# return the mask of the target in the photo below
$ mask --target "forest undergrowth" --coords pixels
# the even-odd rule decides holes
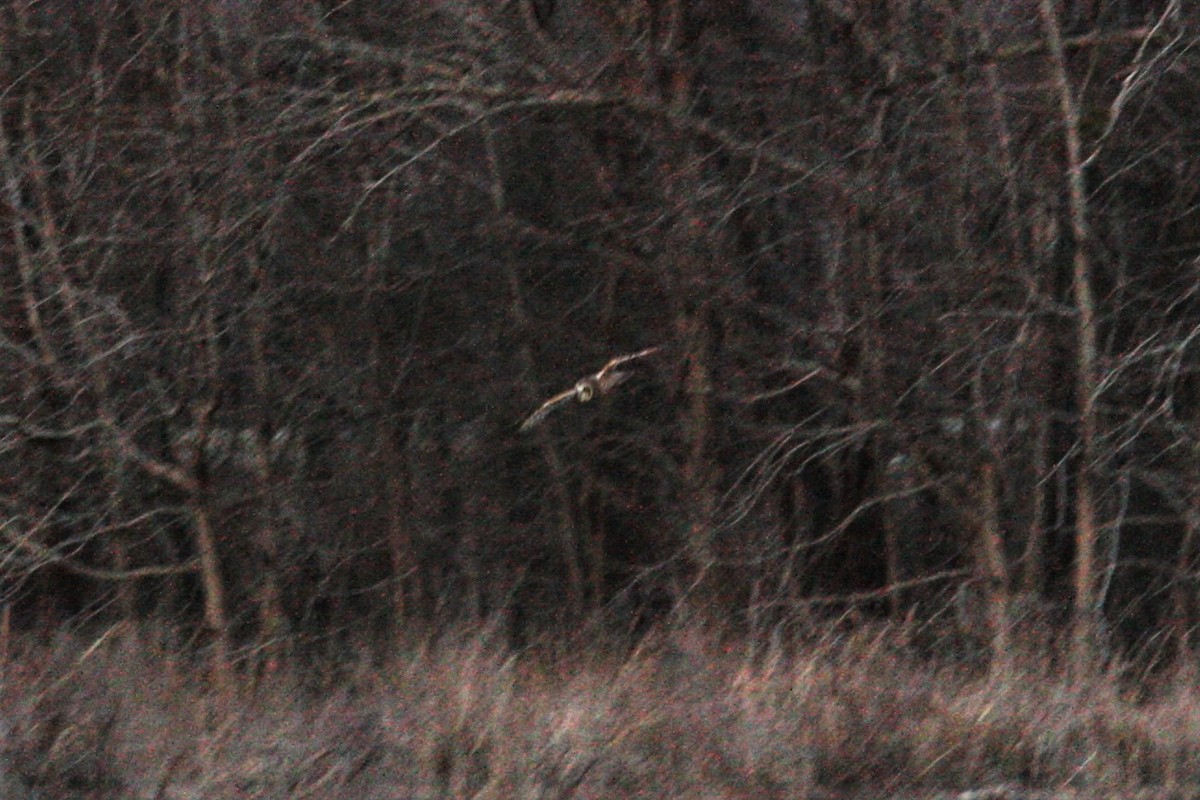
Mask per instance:
[[[341,798],[937,798],[1200,797],[1200,673],[1185,663],[1151,676],[1120,663],[1072,677],[1047,650],[1014,658],[1009,674],[990,674],[981,658],[920,652],[901,626],[863,627],[785,649],[687,624],[655,630],[633,648],[602,647],[598,637],[513,651],[491,625],[463,626],[407,640],[382,657],[376,648],[342,645],[338,656],[303,651],[246,661],[232,697],[209,685],[198,657],[165,628],[124,624],[100,633],[15,637],[7,645],[0,682],[0,796],[7,798],[169,798]]]

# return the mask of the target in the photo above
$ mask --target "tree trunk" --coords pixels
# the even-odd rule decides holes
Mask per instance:
[[[278,503],[275,471],[279,466],[271,462],[269,437],[276,432],[270,409],[274,404],[268,356],[266,351],[269,322],[265,315],[266,274],[257,258],[251,257],[250,269],[252,286],[260,296],[257,302],[252,302],[248,316],[248,330],[251,360],[251,376],[255,393],[252,433],[254,493],[260,519],[254,539],[256,552],[253,561],[258,571],[255,590],[259,629],[259,640],[269,658],[278,653],[280,640],[287,627],[279,578],[279,547],[277,521]]]
[[[981,467],[980,490],[981,522],[979,536],[979,549],[981,561],[979,568],[983,582],[991,653],[990,674],[993,679],[1001,679],[1012,674],[1012,638],[1008,571],[1001,522],[999,480],[994,464],[989,461]]]
[[[1058,95],[1067,157],[1067,184],[1072,232],[1075,240],[1072,270],[1072,289],[1077,317],[1076,342],[1076,400],[1078,415],[1079,447],[1075,502],[1075,547],[1073,641],[1074,664],[1082,670],[1092,659],[1097,609],[1095,603],[1097,576],[1096,560],[1098,535],[1093,463],[1096,458],[1097,417],[1095,408],[1097,380],[1097,343],[1096,316],[1089,256],[1090,234],[1083,171],[1083,160],[1078,108],[1070,83],[1061,33],[1053,0],[1040,0],[1039,6],[1049,50],[1051,71]]]
[[[684,422],[685,456],[682,472],[684,513],[687,521],[685,550],[696,573],[701,604],[705,605],[719,597],[720,583],[715,547],[716,495],[711,457],[713,418],[713,389],[711,356],[715,331],[707,308],[702,306],[684,321],[687,345],[687,365],[684,383],[687,403]]]
[[[585,606],[585,573],[580,554],[578,525],[570,491],[567,467],[556,445],[548,436],[544,427],[539,427],[535,431],[550,474],[552,496],[556,506],[558,517],[557,533],[560,553],[567,576],[567,590],[566,607],[571,619],[581,619]],[[529,323],[515,266],[510,259],[507,263],[510,288],[510,307],[512,315],[519,329],[528,331]],[[523,372],[528,375],[534,374],[534,358],[529,344],[523,344],[518,352]],[[533,393],[526,391],[527,404],[531,406],[538,400]]]
[[[885,366],[886,351],[885,334],[881,325],[881,315],[876,311],[884,307],[885,301],[880,248],[876,235],[865,221],[861,232],[868,288],[867,310],[864,316],[864,366],[867,376],[866,385],[871,387],[877,398],[886,385]],[[894,588],[903,579],[901,554],[894,516],[890,504],[881,504],[879,512],[884,544],[885,578],[888,591],[889,613],[894,621],[902,618],[901,597],[899,591]],[[887,455],[879,436],[871,438],[871,462],[878,475],[883,475]],[[865,395],[856,407],[861,415],[860,422],[873,417],[877,414],[876,403],[870,402],[870,397]],[[888,492],[890,487],[881,486],[879,490]]]
[[[222,697],[232,697],[234,686],[232,671],[224,582],[221,575],[216,538],[205,502],[199,497],[194,497],[189,501],[188,508],[195,528],[196,544],[200,562],[202,583],[204,590],[204,620],[212,638],[212,669],[214,685]]]

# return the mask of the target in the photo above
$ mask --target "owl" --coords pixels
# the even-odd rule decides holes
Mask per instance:
[[[573,387],[554,396],[545,402],[521,424],[520,431],[527,431],[542,421],[550,412],[573,399],[585,404],[598,394],[605,394],[629,378],[632,373],[613,369],[615,367],[657,352],[660,347],[652,347],[638,352],[613,358],[595,374],[581,378]]]

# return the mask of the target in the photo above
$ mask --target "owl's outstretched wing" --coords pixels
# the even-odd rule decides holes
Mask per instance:
[[[607,393],[626,380],[633,374],[631,372],[617,370],[619,371],[607,371],[599,373],[594,377],[595,384],[600,392]]]
[[[618,366],[636,359],[642,358],[658,351],[660,347],[656,346],[639,351],[634,353],[621,356],[611,359],[596,375],[597,380],[603,384],[606,376],[609,371]],[[622,378],[618,378],[612,385],[621,382]]]
[[[552,411],[560,405],[570,400],[575,396],[577,391],[574,387],[556,395],[545,402],[532,414],[521,423],[519,430],[524,431],[528,430],[539,423]]]

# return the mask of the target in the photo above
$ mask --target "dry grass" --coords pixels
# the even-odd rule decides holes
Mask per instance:
[[[1200,797],[1200,683],[1183,671],[1149,692],[1105,671],[1086,681],[1069,680],[1044,660],[1029,659],[1001,679],[913,654],[887,629],[833,638],[792,654],[755,654],[694,627],[659,632],[625,657],[578,652],[553,658],[508,653],[486,630],[463,629],[405,649],[380,663],[366,655],[348,658],[336,676],[298,658],[244,688],[237,700],[222,700],[206,686],[202,670],[152,632],[123,627],[91,641],[63,635],[48,643],[15,645],[0,680],[0,796],[7,798],[205,798],[558,798],[1089,797]]]

